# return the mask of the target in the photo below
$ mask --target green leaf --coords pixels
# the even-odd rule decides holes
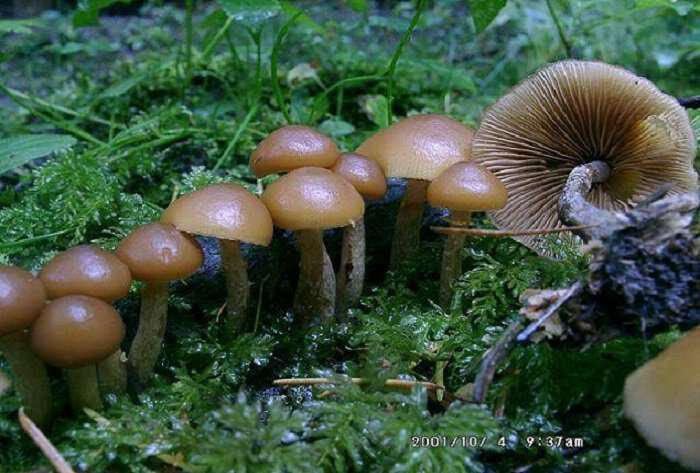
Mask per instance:
[[[281,5],[283,13],[288,17],[292,17],[298,14],[296,22],[318,33],[324,33],[326,29],[310,17],[299,8],[288,1],[282,1]]]
[[[361,97],[360,101],[363,112],[377,125],[382,128],[387,127],[388,125],[386,117],[387,117],[387,112],[388,102],[386,97],[382,95],[369,95]]]
[[[319,126],[319,131],[330,136],[334,138],[349,135],[355,131],[355,127],[351,124],[345,121],[338,119],[329,119],[322,122]]]
[[[473,20],[476,28],[476,32],[479,33],[485,30],[495,18],[498,14],[506,5],[506,0],[468,0],[468,2]]]
[[[43,23],[38,19],[24,19],[20,20],[0,20],[0,34],[10,33],[19,34],[28,34],[32,32],[31,28],[34,27],[42,26]]]
[[[136,74],[126,78],[125,80],[116,83],[105,89],[100,95],[101,98],[112,98],[120,96],[127,92],[140,83],[148,76],[145,74]]]
[[[282,6],[278,0],[217,0],[219,4],[225,12],[235,20],[251,25],[254,25],[276,16],[280,13]]]
[[[73,16],[73,26],[77,28],[89,26],[95,26],[99,25],[99,11],[117,3],[130,3],[132,0],[84,0],[78,3],[78,8]]]
[[[693,9],[698,9],[697,2],[688,0],[637,0],[635,3],[635,9],[644,9],[660,7],[673,9],[678,15],[683,16],[687,15]]]
[[[354,11],[360,13],[366,13],[368,10],[369,6],[367,0],[346,0],[346,2],[349,8],[350,8]]]
[[[77,141],[74,137],[67,135],[45,134],[41,135],[22,135],[0,140],[0,175],[12,170],[33,160],[55,152],[67,149],[74,145]]]

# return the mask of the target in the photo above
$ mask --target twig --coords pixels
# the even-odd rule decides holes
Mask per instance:
[[[24,413],[24,409],[20,408],[18,415],[19,421],[22,428],[42,452],[58,473],[75,473],[71,466],[65,460],[60,453],[50,441],[28,416]]]
[[[273,381],[273,385],[282,385],[286,386],[299,385],[305,386],[309,385],[340,384],[346,380],[332,380],[329,378],[286,378],[284,379],[277,379]],[[411,389],[415,386],[421,386],[433,391],[438,390],[444,390],[445,386],[430,382],[415,381],[396,379],[389,379],[385,381],[385,386],[402,389]],[[363,378],[347,378],[347,382],[360,385],[369,383],[370,380]]]
[[[594,225],[582,225],[578,226],[546,228],[542,228],[518,230],[495,230],[474,228],[458,227],[445,227],[431,226],[430,229],[439,234],[462,234],[470,236],[503,237],[546,234],[557,233],[569,231],[574,231],[592,227]]]
[[[557,299],[549,304],[544,311],[540,314],[538,319],[530,324],[525,330],[518,334],[517,339],[518,342],[524,342],[548,319],[554,314],[572,297],[580,293],[583,289],[583,283],[578,281],[571,286],[559,295]]]
[[[522,324],[520,320],[516,320],[509,325],[503,333],[500,339],[483,356],[479,371],[475,379],[473,394],[473,401],[480,404],[484,402],[499,363],[505,358],[518,333],[522,329]]]
[[[700,108],[700,95],[684,98],[677,98],[678,103],[685,108],[696,109]]]

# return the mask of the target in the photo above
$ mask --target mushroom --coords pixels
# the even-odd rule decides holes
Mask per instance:
[[[648,444],[658,449],[669,458],[692,470],[700,471],[700,373],[698,369],[700,362],[700,327],[692,330],[671,345],[655,358],[649,361],[626,378],[624,390],[624,412]]]
[[[365,270],[365,230],[364,219],[360,218],[354,224],[344,228],[340,264],[336,277],[336,312],[340,314],[348,307],[357,303],[362,294]],[[387,191],[386,179],[379,165],[374,161],[364,156],[353,153],[342,153],[330,170],[344,178],[353,185],[360,195],[367,199],[377,199],[382,197]]]
[[[262,196],[262,200],[269,210],[275,225],[281,228],[294,231],[300,251],[300,274],[294,302],[294,309],[297,315],[307,319],[311,315],[319,315],[323,321],[330,321],[334,312],[335,298],[335,277],[332,265],[324,246],[322,230],[343,227],[353,224],[362,218],[364,211],[364,200],[351,184],[341,177],[326,169],[310,167],[295,169],[267,187]]]
[[[288,172],[301,167],[308,166],[328,168],[332,166],[340,154],[336,144],[327,136],[307,126],[295,125],[290,125],[277,129],[265,138],[252,153],[249,164],[252,171],[260,178],[270,174]]]
[[[116,251],[117,256],[128,266],[134,279],[145,282],[141,294],[141,304],[138,329],[129,351],[128,363],[136,382],[143,385],[151,376],[161,350],[167,321],[168,285],[170,281],[186,278],[198,269],[204,260],[201,249],[195,240],[183,234],[170,224],[158,223],[151,223],[135,228],[119,245]]]
[[[407,179],[407,189],[400,206],[396,221],[390,259],[390,267],[395,269],[418,249],[420,238],[420,232],[428,182],[432,180],[453,163],[469,159],[473,132],[465,126],[449,117],[438,115],[414,115],[406,118],[376,133],[359,146],[356,152],[374,160],[381,166],[386,177],[403,178]]]
[[[50,300],[69,295],[85,295],[95,297],[111,303],[128,295],[132,280],[129,268],[115,255],[92,245],[78,245],[54,256],[38,274],[46,289]],[[108,358],[98,365],[98,377],[102,392],[121,393],[125,391],[127,382],[125,361],[122,350],[118,349]]]
[[[504,208],[490,215],[497,227],[510,229],[551,228],[561,224],[596,225],[595,209],[618,211],[630,208],[665,186],[671,194],[697,190],[697,176],[693,168],[695,142],[686,112],[675,99],[661,92],[649,81],[621,68],[598,62],[568,60],[546,66],[518,85],[488,109],[474,137],[472,149],[473,158],[497,176],[507,188],[509,199]],[[580,205],[573,207],[564,192],[568,178],[575,184],[580,178],[580,171],[592,176]],[[541,254],[552,254],[540,236],[519,236],[520,241]]]
[[[45,425],[51,416],[51,401],[49,381],[44,364],[31,350],[27,330],[39,315],[46,302],[46,294],[43,284],[29,272],[17,267],[0,265],[0,349],[8,363],[13,375],[14,386],[26,408],[28,414],[38,425]]]
[[[103,404],[98,386],[96,364],[110,356],[117,350],[125,335],[125,327],[119,315],[112,306],[101,300],[90,296],[74,295],[61,297],[50,302],[43,310],[32,326],[31,335],[31,345],[36,354],[47,363],[65,370],[71,406],[78,413],[85,407],[97,410],[101,409]]]
[[[507,192],[503,184],[490,172],[473,162],[460,162],[449,167],[430,183],[427,190],[427,200],[430,205],[449,209],[451,214],[451,223],[460,226],[469,226],[472,212],[495,210],[503,207],[507,200]],[[461,251],[465,241],[466,235],[457,233],[447,235],[444,246],[442,258],[439,301],[442,308],[447,308],[451,303],[454,289],[453,284],[462,272],[462,262]]]
[[[174,225],[178,230],[192,234],[214,237],[219,240],[223,270],[227,281],[227,318],[233,333],[239,331],[245,325],[248,302],[249,286],[247,271],[247,263],[241,254],[240,242],[264,246],[268,246],[272,238],[273,228],[272,220],[267,209],[259,199],[240,185],[229,183],[212,185],[182,196],[170,204],[161,217],[161,221]]]

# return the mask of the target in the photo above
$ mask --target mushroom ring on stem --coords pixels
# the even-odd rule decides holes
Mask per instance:
[[[218,238],[220,244],[222,265],[227,283],[227,320],[233,334],[245,328],[249,291],[247,263],[243,257],[240,248],[240,242],[264,246],[268,246],[272,238],[273,228],[272,220],[266,207],[256,196],[237,184],[227,183],[212,185],[182,196],[170,204],[161,217],[161,221],[173,224],[179,231]]]
[[[406,118],[378,132],[369,138],[357,148],[357,152],[374,160],[379,164],[388,178],[405,178],[407,182],[407,190],[401,202],[396,222],[390,258],[390,267],[395,270],[418,249],[428,181],[431,181],[453,163],[469,160],[473,131],[449,117],[438,115],[414,115]]]
[[[29,272],[17,267],[0,265],[0,350],[8,363],[13,375],[14,386],[29,416],[39,425],[46,425],[51,415],[51,400],[49,380],[44,364],[31,349],[27,330],[40,314],[46,303],[46,293],[43,284]]]
[[[355,305],[359,300],[362,293],[365,273],[365,249],[366,243],[364,219],[359,219],[352,225],[343,228],[343,235],[340,264],[336,277],[336,312],[341,315],[347,307]],[[374,161],[358,154],[350,153],[342,153],[331,170],[344,178],[353,185],[360,195],[367,199],[380,199],[387,191],[386,179],[379,165]]]
[[[503,184],[490,172],[473,162],[461,162],[451,166],[430,183],[427,192],[427,199],[431,206],[450,209],[452,223],[459,226],[469,226],[472,212],[495,210],[503,207],[507,200],[507,192]],[[466,237],[463,233],[447,234],[444,246],[442,258],[439,301],[443,308],[450,307],[454,290],[453,285],[462,272],[462,258],[461,253]]]
[[[284,229],[294,231],[300,251],[300,273],[294,303],[295,314],[306,321],[311,316],[318,316],[324,321],[330,321],[334,313],[336,288],[334,271],[323,242],[323,230],[348,226],[360,220],[364,213],[364,202],[361,196],[348,181],[327,169],[308,167],[295,170],[283,176],[269,186],[262,195],[262,200],[269,210],[275,225]]]
[[[135,381],[142,386],[146,383],[152,374],[162,347],[167,320],[168,285],[170,281],[186,278],[197,270],[203,262],[203,254],[197,242],[193,238],[183,234],[172,225],[161,223],[150,223],[137,228],[120,243],[116,251],[117,256],[128,265],[134,279],[145,282],[141,295],[141,304],[138,329],[129,351],[128,363]]]
[[[58,254],[51,259],[38,274],[46,289],[50,300],[69,295],[85,295],[98,298],[110,303],[127,296],[132,282],[131,274],[127,265],[114,254],[92,245],[79,245]],[[98,365],[98,377],[101,390],[106,393],[125,393],[127,381],[126,367],[121,350],[116,350],[114,354]]]
[[[75,411],[80,412],[84,406],[98,411],[103,406],[97,379],[96,364],[110,356],[117,350],[125,335],[125,327],[119,315],[113,307],[100,299],[88,296],[66,296],[54,300],[45,307],[31,329],[31,346],[38,356],[48,364],[65,369],[71,404]]]
[[[496,227],[512,230],[560,227],[563,223],[559,215],[559,202],[569,175],[576,167],[594,162],[604,163],[609,169],[608,176],[593,185],[584,198],[592,207],[609,211],[622,211],[634,206],[663,186],[669,185],[671,194],[697,191],[697,175],[694,170],[695,142],[686,111],[671,97],[663,93],[649,81],[621,68],[598,62],[568,60],[546,66],[522,82],[488,109],[473,139],[472,157],[498,177],[506,186],[509,198],[505,206],[491,215]],[[524,235],[515,238],[541,254],[551,255],[552,251],[540,236]]]

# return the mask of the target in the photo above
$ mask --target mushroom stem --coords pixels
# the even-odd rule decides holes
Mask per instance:
[[[126,359],[121,349],[118,349],[106,359],[97,365],[98,378],[100,390],[103,394],[113,393],[114,394],[121,394],[126,392],[127,384]]]
[[[101,410],[103,406],[102,400],[98,384],[96,364],[82,367],[65,369],[66,380],[68,388],[71,407],[76,414],[82,412],[83,408],[87,408],[95,410]]]
[[[407,179],[407,188],[398,211],[392,244],[390,259],[390,269],[396,269],[401,266],[405,260],[413,255],[419,247],[422,218],[425,205],[428,181],[413,179]]]
[[[358,302],[362,292],[365,272],[365,225],[363,219],[359,219],[352,225],[345,227],[343,231],[343,236],[340,265],[336,277],[337,281],[336,300],[336,314],[343,314],[347,308],[354,305]]]
[[[462,272],[462,262],[461,251],[464,245],[466,238],[466,234],[457,233],[447,234],[445,241],[443,251],[440,278],[440,284],[439,301],[442,308],[447,309],[451,304],[454,291],[454,283]],[[468,225],[471,219],[471,212],[452,211],[452,221],[460,226],[464,226]]]
[[[20,396],[27,413],[36,424],[43,426],[47,424],[51,416],[52,405],[49,380],[44,363],[31,351],[28,333],[24,331],[19,331],[0,337],[0,350],[7,361],[13,374],[13,386]]]
[[[604,161],[594,161],[576,167],[570,172],[562,192],[559,202],[559,217],[565,224],[575,226],[585,226],[586,228],[573,231],[585,241],[596,238],[606,231],[606,222],[616,222],[617,220],[613,212],[601,209],[588,202],[587,197],[593,184],[605,182],[610,174],[610,168]]]
[[[249,291],[249,286],[247,270],[247,263],[241,254],[239,241],[219,239],[221,259],[223,269],[227,283],[227,296],[226,303],[227,319],[233,332],[238,332],[242,330],[246,321]]]
[[[294,311],[304,320],[308,320],[312,316],[319,316],[323,322],[329,322],[334,315],[336,283],[332,264],[324,246],[322,230],[296,230],[295,234],[300,252],[300,274],[294,302]]]
[[[130,370],[136,382],[142,385],[148,381],[152,374],[162,347],[167,320],[168,282],[162,282],[150,281],[145,283],[141,293],[141,304],[138,329],[130,349],[128,359]]]

